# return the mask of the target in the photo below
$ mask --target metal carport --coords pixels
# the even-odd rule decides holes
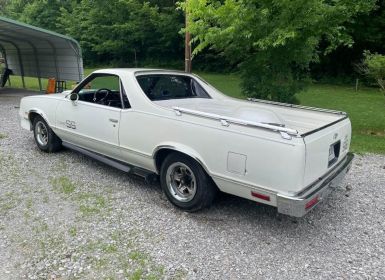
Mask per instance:
[[[40,90],[42,90],[41,78],[55,78],[56,80],[71,81],[80,81],[83,77],[83,63],[81,49],[77,41],[72,38],[50,31],[6,18],[0,16],[0,51],[3,55],[6,67],[12,70],[13,74],[21,76],[24,89],[25,87],[24,77],[37,77],[39,81]]]

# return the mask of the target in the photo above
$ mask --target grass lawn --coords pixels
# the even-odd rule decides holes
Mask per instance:
[[[25,77],[25,84],[27,89],[35,90],[39,90],[38,78]],[[20,76],[10,76],[11,84],[10,88],[11,87],[18,88],[22,88],[22,80]],[[99,68],[86,68],[88,69],[84,69],[84,74],[85,76],[89,75],[92,72],[98,69]],[[42,83],[42,89],[44,90],[47,88],[48,80],[49,79],[41,79]],[[75,82],[67,82],[67,88],[70,89],[71,87]],[[10,86],[8,84],[8,82],[6,86]]]
[[[353,132],[351,150],[360,153],[368,152],[377,153],[385,153],[385,99],[383,94],[378,89],[368,88],[361,89],[357,92],[351,87],[327,85],[312,85],[307,91],[303,92],[298,96],[300,100],[301,104],[318,107],[334,109],[344,111],[348,113],[352,123],[352,128]]]
[[[206,81],[214,86],[219,90],[224,93],[232,97],[239,98],[245,98],[242,94],[240,84],[240,77],[234,74],[222,74],[196,73],[201,77]]]
[[[348,113],[352,122],[353,134],[352,138],[351,151],[358,153],[363,153],[368,152],[385,154],[385,100],[384,96],[379,90],[370,88],[363,88],[356,92],[353,87],[328,85],[317,85],[312,85],[305,91],[297,95],[301,104],[316,107],[340,110]],[[210,83],[223,92],[233,97],[244,98],[241,93],[239,76],[232,74],[225,75],[219,74],[197,73],[203,78]],[[26,86],[30,89],[38,89],[37,79],[33,78],[26,78]],[[20,77],[11,77],[12,87],[21,87],[21,81]],[[95,69],[85,69],[86,76]],[[46,88],[47,81],[43,79],[43,88]],[[70,87],[69,83],[66,87]]]

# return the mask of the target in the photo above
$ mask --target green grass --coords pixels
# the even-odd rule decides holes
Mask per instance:
[[[340,110],[347,112],[352,122],[352,127],[353,131],[351,148],[352,152],[363,153],[369,152],[374,153],[385,153],[385,100],[384,96],[378,89],[370,88],[362,88],[356,92],[352,86],[317,85],[312,85],[305,91],[297,95],[301,104],[316,107]],[[238,98],[245,98],[242,94],[240,86],[240,79],[238,75],[234,74],[222,74],[198,73],[201,77],[227,95]],[[37,79],[30,78],[26,78],[28,88],[34,89],[38,89]],[[21,87],[21,79],[17,77],[12,77],[12,86],[17,87]],[[96,69],[85,69],[85,75],[87,75]],[[42,83],[46,86],[46,80]]]
[[[4,216],[10,211],[15,208],[19,205],[20,200],[13,192],[9,192],[5,194],[3,194],[0,198],[0,215],[4,215]]]
[[[74,192],[76,188],[76,186],[72,183],[68,177],[62,176],[58,178],[54,178],[51,182],[55,190],[56,190],[67,195],[68,195]]]
[[[306,91],[298,95],[301,104],[311,106],[334,109],[344,111],[348,113],[352,123],[352,140],[351,149],[353,152],[362,153],[368,152],[375,153],[385,153],[385,99],[383,94],[377,89],[367,88],[361,89],[357,92],[351,87],[343,86],[321,85],[313,85]]]
[[[77,229],[74,225],[73,227],[70,227],[68,231],[68,232],[71,237],[75,237],[77,234]]]
[[[98,214],[103,211],[104,212],[108,211],[107,207],[108,201],[106,198],[101,195],[96,194],[92,193],[78,193],[75,199],[79,202],[79,209],[81,214],[85,216],[91,216],[95,214]]]
[[[32,90],[39,90],[39,83],[37,78],[27,77],[25,77],[25,84],[27,89]],[[23,88],[23,85],[22,80],[20,76],[15,76],[11,75],[10,77],[11,85],[9,86],[9,82],[5,85],[13,88]],[[85,77],[91,73],[92,72],[98,69],[99,68],[86,68],[88,69],[84,69],[84,75]],[[42,78],[41,80],[42,86],[42,90],[45,91],[47,87],[48,81],[48,79]],[[67,89],[71,89],[72,87],[75,83],[74,81],[67,81],[66,85]]]
[[[206,81],[214,86],[219,90],[224,93],[232,97],[239,98],[245,98],[245,97],[242,93],[240,85],[241,81],[238,75],[234,74],[216,74],[202,73],[198,73],[198,75],[204,79]]]
[[[101,247],[102,251],[105,253],[114,253],[118,251],[118,249],[116,245],[114,244],[103,244]]]
[[[39,86],[38,79],[36,78],[29,77],[25,77],[25,84],[27,89],[32,90],[39,90]],[[21,88],[23,87],[22,80],[20,76],[10,76],[10,79],[11,83],[7,82],[6,86],[8,86],[14,88]],[[41,79],[42,83],[42,89],[44,90],[47,88],[48,80],[46,79]]]

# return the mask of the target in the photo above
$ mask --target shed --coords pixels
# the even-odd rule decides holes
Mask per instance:
[[[70,37],[54,32],[23,23],[0,16],[0,52],[2,53],[4,61],[6,67],[12,70],[13,74],[21,76],[23,85],[25,87],[24,77],[36,77],[39,81],[40,90],[42,90],[41,78],[53,78],[64,81],[80,81],[83,77],[83,63],[81,49],[77,41]]]

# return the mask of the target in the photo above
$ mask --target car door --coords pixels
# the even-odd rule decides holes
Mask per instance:
[[[70,100],[69,96],[60,102],[56,112],[56,123],[57,127],[61,132],[61,137],[63,141],[73,144],[110,157],[119,158],[120,153],[119,144],[119,126],[122,107],[121,84],[119,77],[115,75],[107,74],[93,74],[79,85],[73,92],[78,94],[78,100],[74,101]]]

